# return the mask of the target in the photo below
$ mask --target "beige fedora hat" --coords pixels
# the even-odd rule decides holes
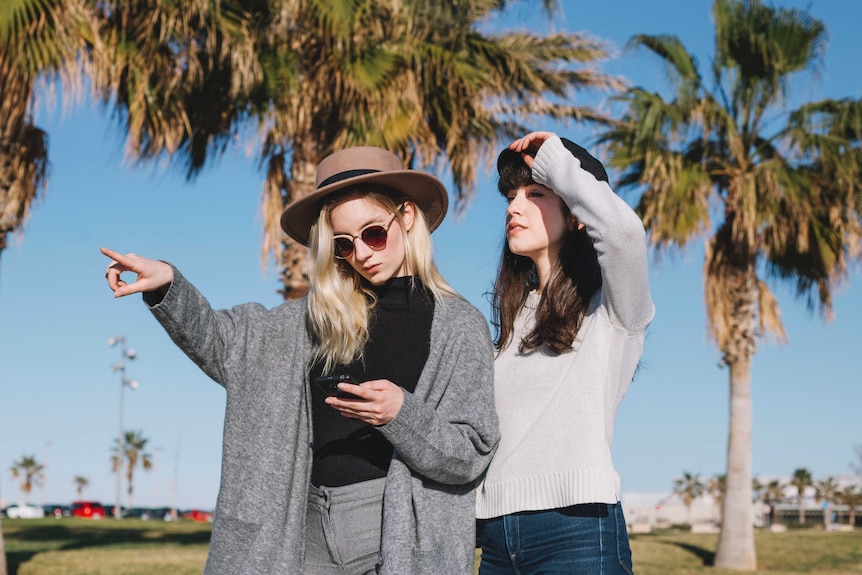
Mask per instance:
[[[324,201],[333,193],[358,184],[378,184],[401,192],[420,207],[424,214],[430,231],[436,229],[445,217],[448,207],[448,194],[442,182],[432,175],[416,170],[405,170],[399,158],[385,149],[368,146],[359,146],[338,151],[324,158],[318,166],[316,176],[316,190],[310,194],[289,204],[283,212],[280,220],[282,228],[291,238],[303,245],[308,246],[311,227],[316,221]]]

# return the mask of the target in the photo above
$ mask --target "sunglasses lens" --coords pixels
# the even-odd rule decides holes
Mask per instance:
[[[362,241],[372,249],[375,250],[380,250],[386,247],[387,233],[387,229],[382,226],[376,225],[367,228],[362,231],[361,236]]]
[[[393,213],[387,226],[379,225],[372,225],[367,227],[362,230],[359,236],[354,236],[361,238],[364,244],[373,250],[377,251],[385,249],[387,241],[388,228],[395,216]],[[334,238],[334,249],[335,257],[342,259],[347,259],[354,253],[354,239],[346,234]]]
[[[335,252],[336,257],[344,259],[349,258],[353,251],[353,243],[352,239],[342,238],[335,238],[334,242]]]

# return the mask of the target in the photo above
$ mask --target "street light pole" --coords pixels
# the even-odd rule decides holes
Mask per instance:
[[[117,469],[116,490],[116,501],[114,509],[114,517],[121,520],[122,475],[122,453],[124,432],[124,389],[127,385],[132,390],[138,389],[139,385],[137,381],[127,379],[125,374],[126,364],[126,359],[130,360],[134,360],[136,356],[135,350],[127,349],[125,336],[117,336],[109,339],[107,343],[111,348],[120,343],[121,347],[121,361],[111,365],[112,371],[120,373],[119,425],[119,430],[117,452],[117,456],[119,464]]]

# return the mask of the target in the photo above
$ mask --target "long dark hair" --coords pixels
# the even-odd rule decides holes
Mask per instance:
[[[576,227],[565,234],[557,261],[553,262],[548,284],[544,289],[537,311],[535,327],[518,344],[520,352],[530,351],[544,345],[557,355],[571,349],[592,297],[603,284],[596,251],[585,229]],[[497,332],[494,344],[499,351],[511,343],[515,319],[523,307],[529,293],[538,287],[538,276],[534,263],[529,257],[516,255],[508,248],[508,242],[504,241],[502,255],[494,288],[492,303],[492,322]],[[507,161],[498,163],[498,191],[506,198],[511,190],[534,184],[532,171],[517,154],[510,154]],[[571,214],[561,199],[561,208],[567,217]]]

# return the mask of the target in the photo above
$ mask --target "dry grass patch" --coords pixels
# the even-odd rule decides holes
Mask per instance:
[[[20,567],[17,575],[149,575],[170,573],[172,575],[201,575],[206,559],[207,547],[199,545],[192,547],[160,544],[158,545],[140,545],[133,549],[95,548],[66,551],[54,551],[38,554]]]

